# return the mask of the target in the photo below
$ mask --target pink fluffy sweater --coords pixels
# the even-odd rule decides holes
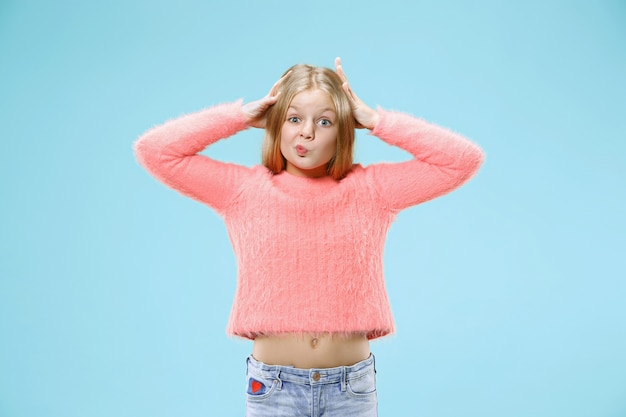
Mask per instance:
[[[405,114],[378,109],[380,120],[371,133],[388,143],[410,152],[414,158],[408,162],[375,164],[365,167],[357,164],[343,180],[337,181],[331,178],[312,179],[294,176],[286,172],[274,175],[263,166],[248,167],[217,161],[199,153],[209,145],[247,128],[240,101],[220,105],[168,122],[145,133],[135,144],[136,154],[141,164],[161,181],[182,193],[210,206],[224,219],[238,263],[237,287],[227,330],[229,334],[254,339],[257,335],[290,332],[335,333],[365,332],[370,340],[394,332],[394,324],[383,276],[383,248],[389,227],[399,210],[437,197],[459,186],[474,174],[482,162],[483,154],[475,144],[450,131]]]

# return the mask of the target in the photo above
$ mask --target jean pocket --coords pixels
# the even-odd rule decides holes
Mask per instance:
[[[368,396],[376,393],[376,375],[374,370],[360,375],[349,378],[347,382],[347,389],[348,393],[354,396],[360,397],[361,396]]]
[[[254,401],[258,401],[263,400],[271,396],[274,392],[277,386],[277,380],[266,379],[255,376],[249,376],[248,378],[246,394],[248,399]]]

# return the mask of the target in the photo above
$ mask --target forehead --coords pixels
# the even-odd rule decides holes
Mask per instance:
[[[299,110],[330,111],[335,112],[335,107],[328,93],[319,89],[310,89],[301,92],[295,95],[292,100],[289,107]]]

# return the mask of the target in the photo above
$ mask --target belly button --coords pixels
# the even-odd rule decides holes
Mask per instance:
[[[318,343],[318,339],[317,338],[313,338],[311,341],[311,345],[313,348],[317,347]]]

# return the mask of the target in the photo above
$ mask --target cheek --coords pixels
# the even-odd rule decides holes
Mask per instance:
[[[327,153],[330,153],[334,155],[336,151],[337,143],[337,138],[336,134],[333,134],[328,137],[325,147]]]
[[[332,142],[334,143],[332,144],[327,147],[327,151],[326,154],[328,157],[328,159],[332,159],[335,156],[336,152],[336,143]]]
[[[281,129],[279,140],[280,140],[281,148],[286,145],[290,143],[293,139],[293,134],[292,129],[286,128],[282,128],[284,129]]]
[[[279,141],[280,146],[279,146],[281,154],[285,155],[285,151],[289,148],[290,144],[289,143],[289,134],[283,131],[280,136]]]
[[[289,123],[284,123],[281,129],[281,137],[288,137],[293,136],[296,130],[296,127]]]

